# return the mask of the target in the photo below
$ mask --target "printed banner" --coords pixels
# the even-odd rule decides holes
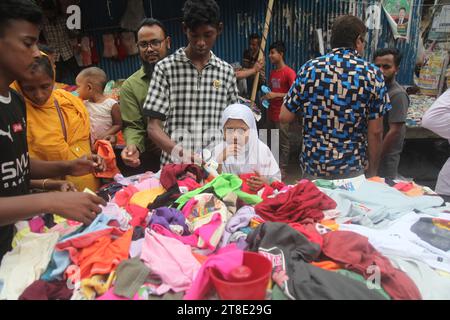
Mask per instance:
[[[388,20],[393,32],[395,40],[400,38],[408,40],[409,39],[411,19],[412,15],[412,0],[383,0],[383,8],[386,14]]]

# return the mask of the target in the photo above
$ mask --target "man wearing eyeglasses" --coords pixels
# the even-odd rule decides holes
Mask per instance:
[[[171,40],[167,33],[165,26],[158,20],[150,18],[146,18],[142,22],[137,35],[139,52],[142,63],[142,67],[125,81],[120,92],[120,106],[123,123],[123,133],[126,145],[121,154],[121,158],[126,166],[123,169],[119,160],[119,165],[123,174],[127,176],[138,174],[148,171],[157,172],[160,167],[160,160],[161,150],[147,137],[147,121],[143,114],[143,106],[148,93],[148,89],[155,65],[167,56],[170,49]]]

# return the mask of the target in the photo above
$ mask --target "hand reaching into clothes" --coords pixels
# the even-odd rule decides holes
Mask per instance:
[[[257,192],[258,191],[265,185],[270,185],[269,181],[265,178],[261,176],[258,172],[256,172],[256,176],[253,176],[248,179],[247,182],[248,185],[253,192]]]
[[[50,180],[45,185],[47,190],[65,192],[76,192],[77,190],[75,186],[72,182],[66,181]]]
[[[78,191],[75,186],[72,182],[64,181],[60,181],[59,189],[58,190],[62,192],[76,192]]]
[[[67,219],[81,222],[84,224],[89,225],[102,210],[99,205],[106,206],[106,202],[101,198],[88,193],[74,192],[58,192],[49,194],[47,199],[48,203],[49,213],[56,214],[61,216]]]
[[[69,171],[68,175],[77,176],[83,176],[95,172],[102,172],[106,169],[105,163],[103,158],[97,155],[93,154],[93,155],[83,157],[69,162]]]
[[[123,150],[121,154],[122,159],[127,166],[134,168],[139,167],[141,163],[140,160],[140,153],[136,145],[127,145]]]

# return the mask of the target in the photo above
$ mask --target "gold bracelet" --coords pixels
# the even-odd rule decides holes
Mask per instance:
[[[45,183],[50,179],[44,179],[42,185],[43,190],[45,191],[46,190],[45,185]]]

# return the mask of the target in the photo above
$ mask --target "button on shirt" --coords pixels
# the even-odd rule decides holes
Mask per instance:
[[[359,57],[356,50],[345,48],[338,48],[326,55],[309,61],[300,69],[296,80],[285,99],[285,105],[293,113],[304,116],[304,142],[302,152],[300,156],[300,163],[306,174],[319,177],[338,176],[363,171],[367,162],[368,132],[368,121],[383,117],[391,107],[384,79],[380,69]]]
[[[223,111],[227,106],[237,102],[237,91],[236,80],[233,68],[227,63],[217,57],[212,53],[208,63],[200,73],[186,55],[183,47],[175,52],[175,53],[161,61],[156,65],[149,88],[149,92],[144,107],[144,115],[153,118],[157,118],[165,122],[164,130],[177,144],[181,144],[185,150],[196,152],[213,144],[217,144],[221,136],[220,119]],[[162,166],[174,160],[163,151],[161,159]]]

